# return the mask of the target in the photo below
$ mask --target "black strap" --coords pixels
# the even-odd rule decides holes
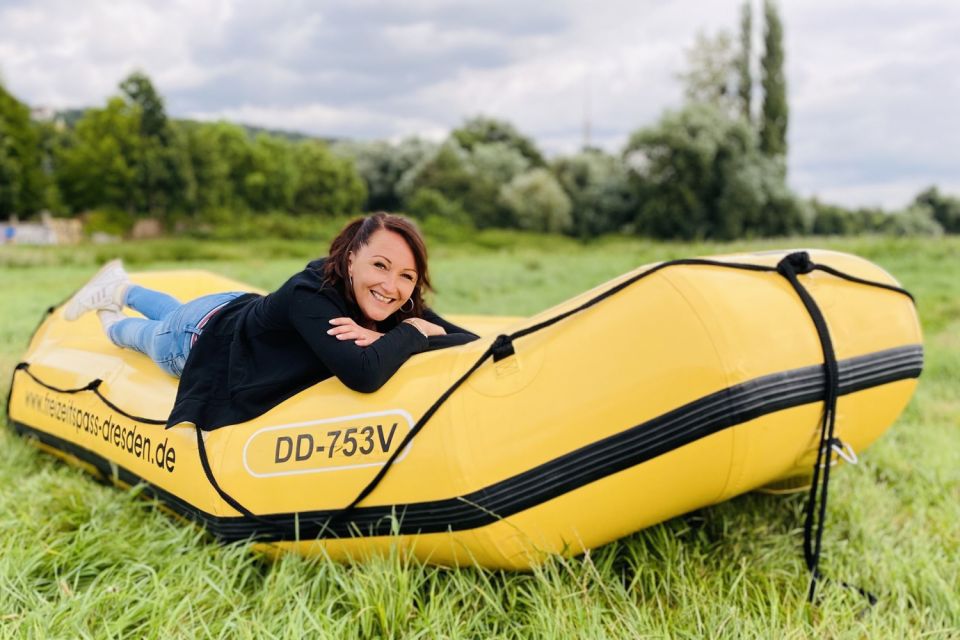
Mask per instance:
[[[798,280],[798,274],[808,274],[814,266],[805,252],[787,255],[778,265],[778,271],[790,284],[800,298],[815,327],[824,357],[825,379],[824,407],[821,421],[820,438],[809,496],[805,510],[804,535],[804,558],[811,575],[808,598],[812,603],[820,574],[818,567],[821,549],[830,472],[829,464],[824,465],[824,458],[830,459],[829,447],[834,438],[836,404],[838,393],[839,372],[831,337],[823,315],[813,298]],[[820,496],[816,530],[814,533],[815,512],[817,508],[818,491]],[[824,481],[820,489],[821,472]]]
[[[804,534],[804,558],[811,575],[807,600],[813,604],[818,581],[823,577],[819,568],[826,514],[831,464],[831,452],[834,445],[843,445],[835,436],[836,407],[839,394],[839,368],[832,340],[826,320],[811,294],[799,281],[798,276],[819,269],[834,275],[840,272],[813,263],[806,252],[797,252],[785,256],[777,266],[777,270],[790,284],[801,300],[815,327],[824,358],[825,384],[824,406],[821,423],[820,438],[810,491],[805,509]],[[858,587],[851,587],[865,596],[872,606],[877,600],[874,595]],[[844,279],[871,285],[878,284],[844,275]],[[905,291],[888,285],[880,287],[906,293]]]
[[[248,510],[220,487],[213,474],[207,458],[202,428],[196,426],[198,453],[202,468],[209,482],[224,501],[247,518],[261,519]]]
[[[864,279],[841,272],[828,265],[814,264],[813,269],[825,272],[837,277],[851,282],[884,289],[898,293],[908,297],[911,301],[915,302],[913,295],[906,290],[896,286]]]
[[[46,383],[36,376],[30,369],[29,363],[25,362],[19,362],[15,368],[15,371],[23,371],[39,385],[54,392],[65,394],[75,394],[87,391],[91,391],[107,406],[118,413],[132,420],[145,424],[162,425],[166,424],[166,420],[159,420],[137,416],[126,411],[119,407],[103,395],[99,388],[103,381],[100,379],[95,379],[83,386],[71,389],[60,388]],[[11,391],[13,386],[11,382]]]

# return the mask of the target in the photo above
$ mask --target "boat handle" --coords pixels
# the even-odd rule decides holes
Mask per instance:
[[[854,465],[858,464],[859,459],[851,445],[842,441],[838,438],[834,438],[830,444],[830,449],[838,458],[842,459],[849,464]],[[831,467],[836,465],[838,460],[832,456],[829,456]]]

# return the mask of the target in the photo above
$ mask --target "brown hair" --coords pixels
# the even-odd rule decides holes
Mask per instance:
[[[414,307],[409,310],[400,309],[397,313],[399,320],[422,316],[425,308],[423,295],[425,291],[433,291],[428,272],[426,245],[418,229],[412,221],[404,217],[384,212],[376,212],[364,217],[355,219],[348,223],[334,239],[330,246],[328,257],[324,265],[324,282],[341,289],[350,304],[356,305],[352,288],[348,283],[349,277],[349,255],[367,244],[375,231],[383,229],[396,233],[404,239],[413,254],[418,277],[411,298]]]

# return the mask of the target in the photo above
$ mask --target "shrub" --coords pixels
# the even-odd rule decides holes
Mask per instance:
[[[427,188],[422,188],[417,190],[409,200],[405,212],[412,217],[422,220],[433,218],[447,220],[457,225],[470,226],[470,217],[459,203],[448,199],[441,193],[433,189]]]
[[[898,236],[939,236],[943,234],[944,229],[934,217],[933,211],[930,207],[922,205],[913,205],[905,210],[889,215],[882,229],[885,233]]]
[[[511,213],[518,228],[527,230],[551,232],[565,232],[571,229],[573,221],[571,215],[572,206],[569,198],[552,174],[545,169],[535,169],[518,176],[500,190],[500,201]]]
[[[93,210],[84,215],[85,222],[84,226],[85,232],[89,235],[100,233],[122,237],[128,235],[132,229],[136,218],[130,213],[118,208],[107,207]]]

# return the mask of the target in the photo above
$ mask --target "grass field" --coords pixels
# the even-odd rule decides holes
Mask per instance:
[[[553,560],[530,574],[426,567],[398,554],[355,566],[287,557],[272,563],[250,552],[245,545],[219,546],[198,530],[164,515],[136,492],[101,485],[80,471],[39,452],[4,428],[0,430],[0,637],[46,638],[199,637],[580,638],[672,637],[843,638],[960,638],[960,239],[796,239],[721,245],[686,245],[610,239],[587,245],[556,238],[515,236],[469,245],[434,246],[432,266],[438,290],[435,307],[444,312],[530,314],[640,264],[662,259],[736,251],[816,245],[860,254],[884,266],[916,295],[925,332],[926,364],[918,391],[907,411],[856,467],[842,466],[833,478],[822,568],[827,574],[870,589],[881,599],[873,609],[858,594],[831,584],[821,586],[816,607],[805,603],[808,576],[800,556],[803,495],[782,497],[752,494],[663,523],[577,558]],[[68,296],[106,258],[122,254],[131,269],[202,267],[266,288],[274,288],[316,254],[316,243],[262,241],[238,245],[170,240],[108,247],[50,248],[0,247],[0,290],[4,306],[0,330],[0,392],[5,398],[11,373],[44,309]]]

